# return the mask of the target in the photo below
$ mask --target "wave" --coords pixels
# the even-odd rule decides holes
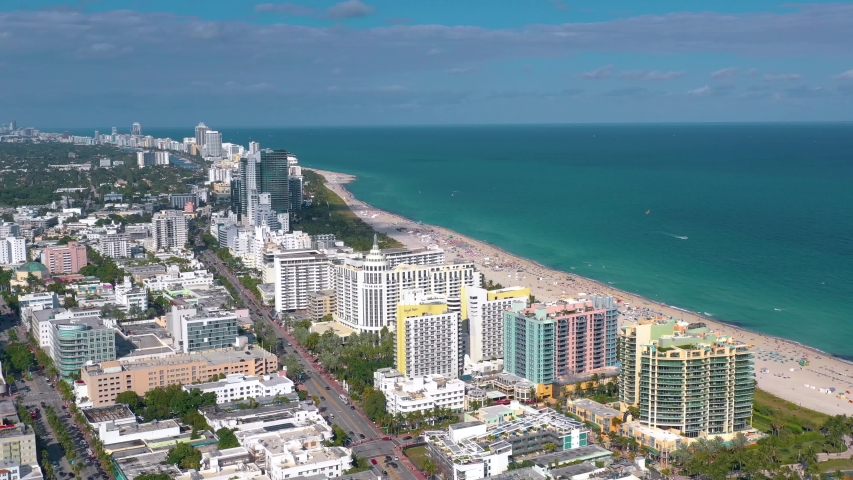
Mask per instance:
[[[687,240],[689,238],[686,236],[676,235],[671,233],[665,232],[660,232],[660,234],[683,240]]]

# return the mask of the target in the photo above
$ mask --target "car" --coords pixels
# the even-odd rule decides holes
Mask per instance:
[[[392,458],[396,461],[397,461],[400,459],[396,456],[395,456]]]
[[[409,435],[403,437],[403,440],[411,440],[413,437]]]
[[[329,388],[331,387],[327,386],[326,385],[325,390],[329,391],[331,389]]]
[[[366,438],[364,434],[359,434],[359,436],[361,439],[365,439]]]
[[[386,455],[385,458],[386,461],[390,462],[392,458],[390,455]]]
[[[354,410],[356,409],[355,405],[351,405],[350,407],[353,411]]]
[[[392,439],[392,437],[386,436],[387,437],[382,437],[382,440],[387,441],[391,441]]]
[[[385,469],[384,471],[383,469],[382,474],[387,476],[388,474],[388,473]]]
[[[371,464],[373,465],[377,465],[377,463],[376,459],[371,459]]]

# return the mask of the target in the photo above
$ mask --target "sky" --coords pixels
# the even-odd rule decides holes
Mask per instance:
[[[853,121],[853,3],[747,1],[592,1],[544,0],[371,0],[268,2],[253,0],[6,0],[0,3],[0,121],[40,127],[77,127],[110,125],[183,126],[202,122],[218,126],[410,125],[520,123]]]

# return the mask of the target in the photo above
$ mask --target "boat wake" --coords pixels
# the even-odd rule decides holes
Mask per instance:
[[[776,308],[773,309],[776,311],[784,311],[784,309]]]
[[[686,236],[682,236],[673,234],[666,232],[659,232],[663,235],[669,236],[675,238],[683,240],[687,240],[689,238]]]

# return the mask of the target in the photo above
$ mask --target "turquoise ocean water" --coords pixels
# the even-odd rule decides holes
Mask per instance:
[[[853,360],[853,124],[643,125],[407,127],[369,128],[221,128],[224,141],[244,144],[257,139],[262,147],[285,148],[297,154],[302,165],[355,174],[359,180],[348,187],[355,196],[375,206],[420,221],[447,227],[551,267],[590,277],[671,305],[712,314],[713,318],[800,342]],[[143,133],[179,139],[194,133],[191,129],[149,129]]]

